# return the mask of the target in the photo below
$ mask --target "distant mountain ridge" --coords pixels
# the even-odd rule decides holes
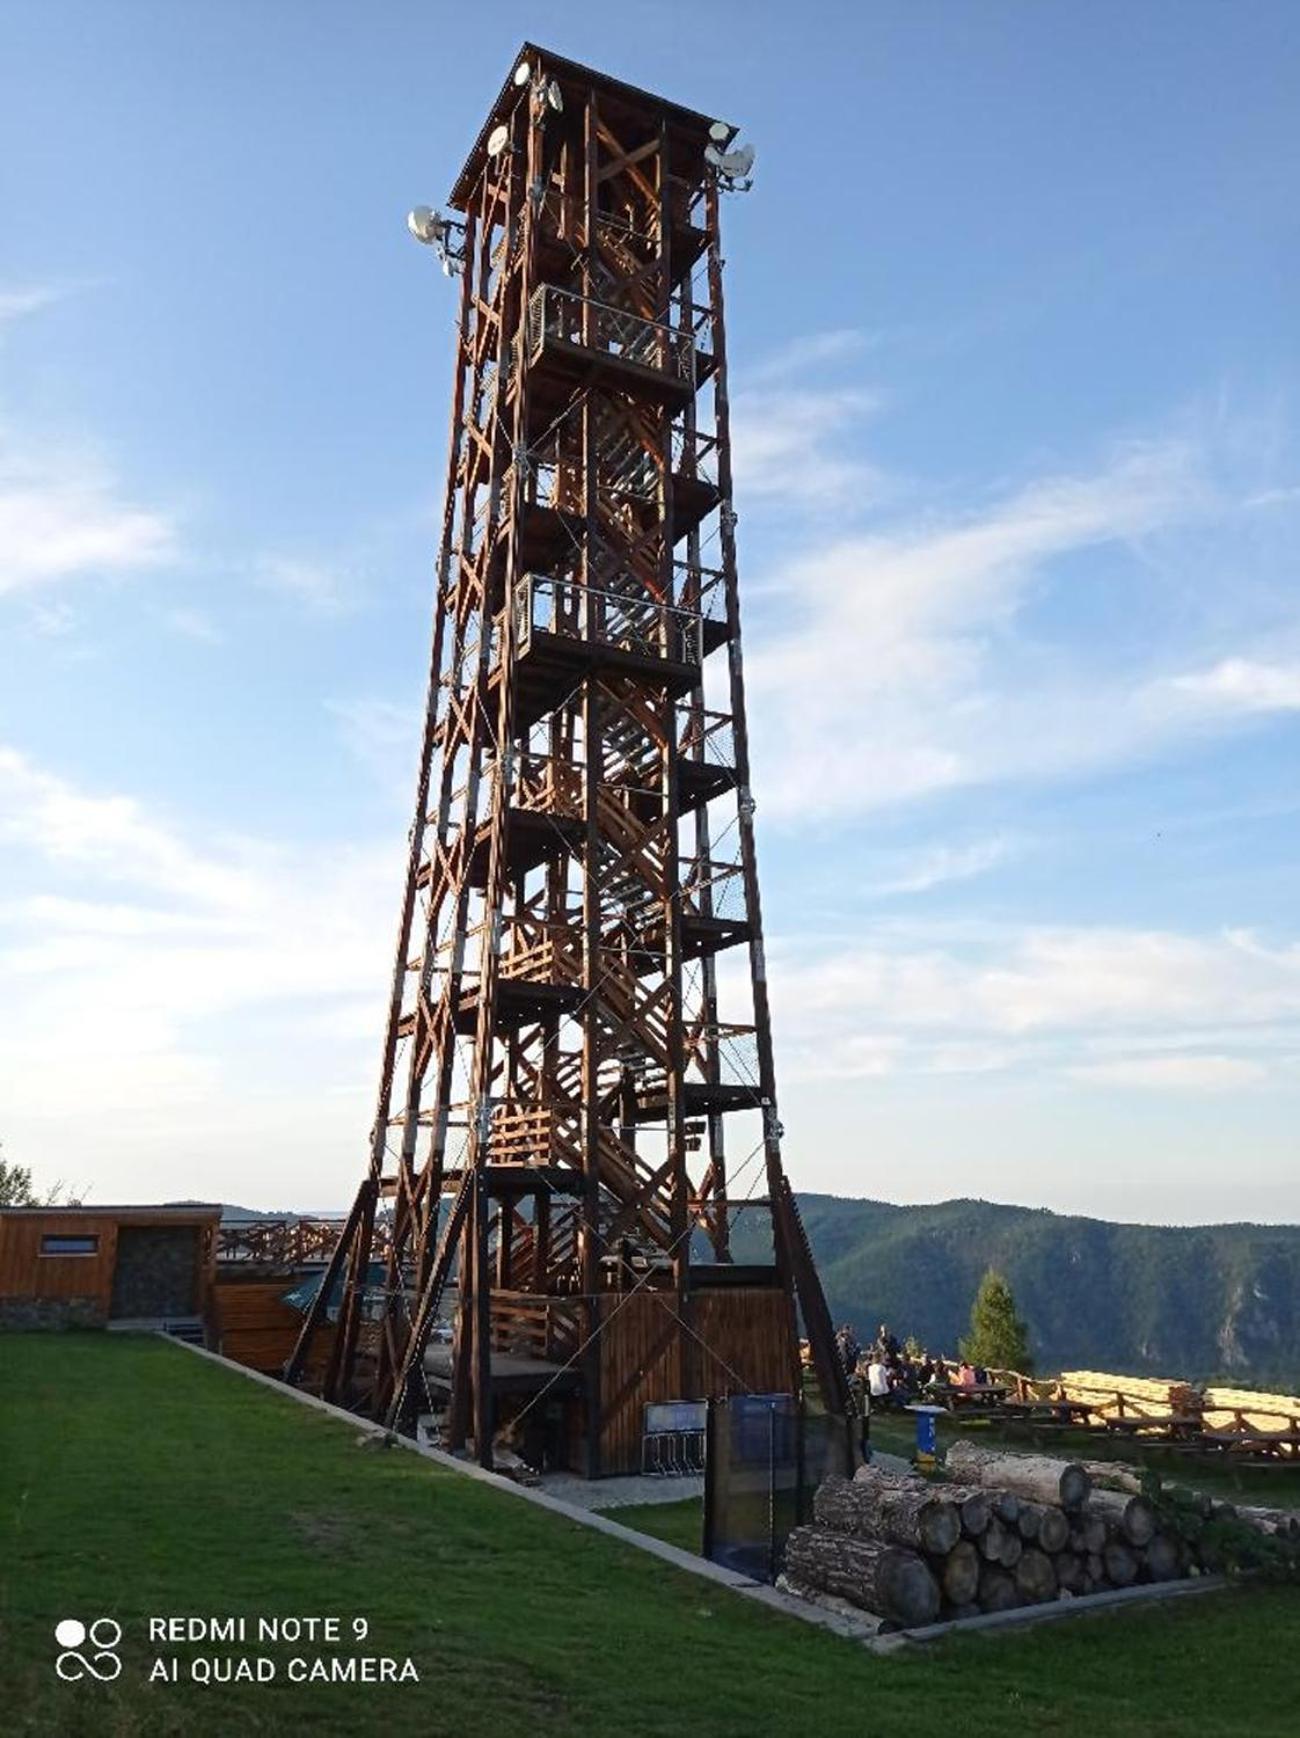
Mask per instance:
[[[834,1319],[852,1321],[864,1338],[883,1320],[901,1337],[912,1334],[932,1348],[954,1351],[981,1275],[990,1264],[1005,1272],[1028,1327],[1038,1369],[1087,1368],[1294,1389],[1300,1382],[1300,1226],[1233,1225],[1165,1227],[1122,1224],[970,1199],[912,1206],[805,1193],[798,1201]],[[734,1251],[740,1260],[749,1252],[742,1219]]]
[[[835,1322],[849,1320],[867,1340],[880,1321],[936,1350],[956,1351],[981,1274],[992,1264],[1005,1272],[1029,1329],[1037,1369],[1087,1368],[1300,1391],[1300,1226],[1233,1224],[1179,1228],[1125,1224],[967,1198],[912,1206],[810,1193],[798,1200]],[[732,1238],[736,1260],[771,1260],[770,1242],[759,1216],[741,1215]],[[316,1216],[222,1205],[225,1219]]]

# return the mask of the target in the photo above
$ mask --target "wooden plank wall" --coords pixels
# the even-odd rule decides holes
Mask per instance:
[[[690,1398],[684,1392],[679,1326],[673,1294],[641,1292],[625,1298],[615,1293],[601,1299],[600,1377],[603,1414],[600,1447],[602,1473],[634,1472],[640,1468],[643,1408],[647,1402]]]
[[[737,1392],[789,1393],[798,1391],[796,1336],[792,1300],[778,1288],[739,1288],[704,1291],[695,1293],[693,1328],[714,1356],[696,1346],[700,1366],[696,1390],[698,1397],[721,1396]]]
[[[57,1299],[92,1298],[108,1313],[116,1256],[117,1222],[110,1218],[91,1217],[71,1211],[45,1214],[26,1213],[0,1216],[0,1297]],[[88,1256],[41,1256],[41,1239],[48,1235],[97,1236],[98,1252]]]
[[[304,1319],[300,1313],[281,1300],[296,1282],[292,1276],[264,1282],[226,1282],[219,1277],[212,1291],[211,1323],[217,1350],[228,1358],[265,1373],[278,1375],[293,1349]],[[327,1325],[316,1335],[308,1376],[314,1375],[327,1357],[335,1329]]]
[[[705,1398],[737,1392],[790,1393],[793,1385],[794,1328],[791,1301],[777,1288],[723,1288],[695,1293],[690,1302],[690,1325],[696,1337],[680,1333],[673,1294],[642,1292],[627,1298],[614,1293],[601,1300],[601,1391],[602,1395],[601,1472],[632,1472],[640,1469],[644,1406],[650,1402]]]

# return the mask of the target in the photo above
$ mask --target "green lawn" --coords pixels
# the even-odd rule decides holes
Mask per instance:
[[[610,1519],[695,1554],[702,1550],[703,1502],[702,1497],[694,1496],[672,1502],[622,1506],[606,1511]]]
[[[0,1732],[53,1737],[294,1732],[511,1738],[594,1733],[752,1738],[866,1731],[883,1738],[999,1734],[1291,1737],[1300,1689],[1300,1593],[1238,1592],[995,1638],[966,1637],[926,1652],[885,1659],[672,1570],[653,1558],[404,1452],[358,1447],[357,1432],[163,1342],[121,1337],[0,1335]],[[367,1651],[414,1659],[421,1682],[391,1686],[149,1684],[149,1616],[360,1616],[371,1626]],[[123,1673],[114,1684],[62,1684],[53,1673],[56,1621],[107,1615],[124,1625]],[[263,1648],[281,1664],[311,1648]],[[170,1648],[180,1658],[224,1649]]]

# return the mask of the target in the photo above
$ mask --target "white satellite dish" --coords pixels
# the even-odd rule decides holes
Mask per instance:
[[[454,220],[449,220],[428,206],[421,205],[413,208],[407,215],[407,227],[412,236],[421,243],[435,248],[445,274],[451,276],[459,274],[464,268],[463,249],[457,251]]]
[[[556,79],[551,79],[546,87],[546,100],[551,109],[557,113],[563,110],[563,99],[561,90]]]
[[[527,59],[523,59],[518,64],[513,75],[513,82],[517,87],[521,87],[529,81],[532,69]]]
[[[443,220],[435,210],[424,205],[419,205],[412,209],[407,215],[407,227],[413,237],[425,245],[435,245],[442,239],[444,228]]]
[[[707,162],[716,169],[724,181],[729,184],[747,181],[755,160],[755,148],[751,145],[746,145],[730,152],[724,152],[711,144],[705,148],[704,156]]]
[[[487,143],[487,154],[493,158],[499,156],[506,146],[509,139],[509,129],[507,125],[499,124],[490,134]]]
[[[716,144],[724,144],[729,140],[736,130],[731,124],[716,120],[711,125],[709,129],[709,136]]]

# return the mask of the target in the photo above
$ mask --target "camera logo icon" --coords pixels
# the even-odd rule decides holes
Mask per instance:
[[[55,1639],[60,1651],[55,1662],[56,1673],[64,1682],[76,1682],[88,1676],[103,1682],[113,1682],[121,1673],[121,1661],[116,1651],[121,1641],[122,1628],[114,1619],[103,1617],[92,1621],[88,1626],[77,1618],[62,1619],[55,1627]],[[89,1647],[89,1657],[81,1649]]]

